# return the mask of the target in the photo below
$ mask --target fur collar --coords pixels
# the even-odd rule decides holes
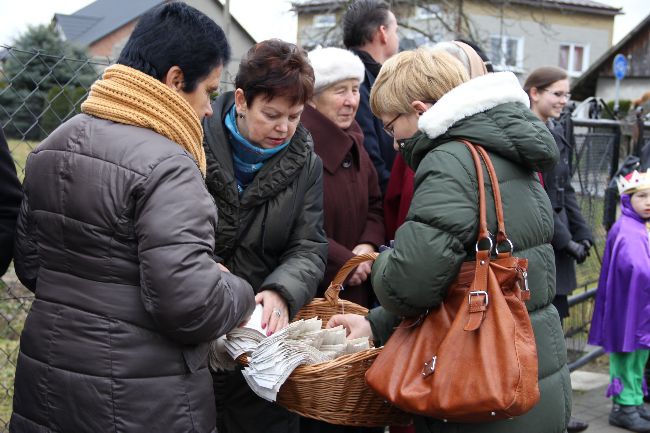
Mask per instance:
[[[516,77],[512,72],[497,72],[477,77],[458,86],[447,93],[434,105],[421,116],[418,122],[418,128],[425,133],[429,138],[433,139],[443,134],[458,121],[481,112],[484,112],[498,105],[509,102],[519,102],[529,107],[530,103],[529,98]]]

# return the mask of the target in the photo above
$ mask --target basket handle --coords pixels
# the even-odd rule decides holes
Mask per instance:
[[[330,305],[335,306],[338,304],[339,297],[339,293],[342,288],[342,284],[348,276],[350,272],[360,264],[367,261],[373,261],[378,257],[379,253],[374,252],[372,253],[366,253],[354,256],[345,263],[337,273],[325,292],[324,298],[329,301]]]

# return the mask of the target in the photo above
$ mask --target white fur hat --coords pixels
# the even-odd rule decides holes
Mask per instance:
[[[314,70],[315,78],[314,92],[317,93],[337,82],[348,79],[358,79],[360,84],[363,82],[365,74],[365,68],[359,57],[350,51],[344,49],[332,47],[326,48],[318,48],[308,53],[309,60]]]

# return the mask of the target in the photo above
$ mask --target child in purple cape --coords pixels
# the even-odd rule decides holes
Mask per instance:
[[[609,423],[635,432],[650,432],[650,412],[643,404],[643,396],[649,392],[644,377],[644,370],[650,351],[650,170],[644,173],[636,171],[618,180],[622,214],[609,231],[606,244],[588,343],[601,346],[610,354],[610,381],[606,396],[613,396],[613,409],[609,416]]]

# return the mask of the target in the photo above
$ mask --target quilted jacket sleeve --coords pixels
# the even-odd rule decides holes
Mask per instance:
[[[428,308],[438,305],[443,300],[447,288],[456,276],[467,254],[464,245],[476,236],[478,216],[477,205],[478,199],[475,174],[470,172],[454,155],[443,150],[437,150],[428,154],[418,168],[415,180],[415,192],[406,221],[396,232],[394,246],[380,254],[372,267],[372,284],[381,305],[391,313],[400,316],[411,316],[419,314]]]
[[[281,264],[266,278],[261,286],[262,290],[269,289],[275,290],[287,301],[290,316],[293,317],[301,307],[310,301],[314,296],[318,285],[324,276],[325,266],[328,250],[327,240],[324,229],[322,162],[316,155],[312,154],[306,178],[306,189],[301,211],[293,222],[293,227],[288,244],[281,258]]]
[[[27,195],[26,194],[21,204],[16,227],[16,231],[14,247],[14,265],[17,276],[23,285],[33,292],[35,291],[38,271],[40,266],[38,256],[38,252],[34,237],[35,229],[32,218]]]
[[[372,331],[376,347],[384,345],[392,334],[395,329],[399,324],[402,319],[398,316],[391,313],[381,306],[370,310],[365,319],[369,321]]]
[[[215,209],[194,162],[186,155],[176,155],[163,160],[152,171],[146,180],[136,191],[135,228],[138,240],[142,296],[146,310],[151,314],[161,331],[173,339],[184,344],[195,344],[213,339],[228,332],[251,314],[254,307],[254,296],[252,288],[245,280],[221,271],[213,259],[215,222],[213,217]]]

